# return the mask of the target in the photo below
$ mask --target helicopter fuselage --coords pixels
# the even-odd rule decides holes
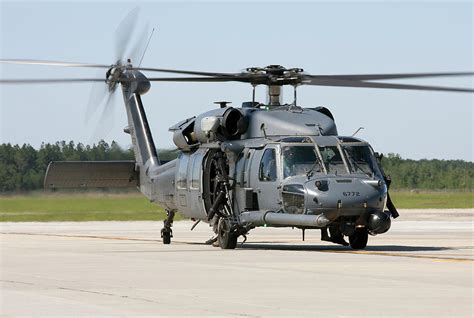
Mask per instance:
[[[373,150],[368,143],[356,138],[337,136],[337,129],[331,114],[325,109],[306,109],[290,106],[269,109],[263,105],[251,109],[225,107],[179,123],[169,129],[175,133],[175,142],[183,149],[178,158],[159,167],[154,182],[154,200],[167,209],[178,211],[184,216],[196,220],[212,221],[209,212],[216,200],[219,190],[218,184],[228,178],[227,204],[220,204],[219,210],[225,208],[236,224],[249,227],[260,226],[288,226],[306,228],[324,228],[336,223],[347,236],[358,226],[366,226],[369,214],[384,213],[387,196],[387,187]],[[221,137],[225,134],[217,125],[213,128],[216,136],[212,136],[212,132],[203,133],[202,124],[219,115],[221,124],[231,126],[224,118],[230,112],[240,112],[242,116],[233,116],[233,120],[240,121],[246,118],[245,130],[230,137]],[[214,162],[217,154],[222,154],[225,173]],[[196,138],[199,133],[210,141],[201,143]],[[376,229],[372,229],[372,234],[378,234]]]

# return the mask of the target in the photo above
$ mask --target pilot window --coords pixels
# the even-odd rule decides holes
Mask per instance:
[[[275,149],[266,149],[263,155],[260,163],[259,174],[259,180],[262,181],[275,181],[277,178],[276,160],[276,156]]]
[[[189,156],[187,155],[181,155],[181,156],[179,160],[179,166],[177,180],[177,188],[182,189],[186,189],[187,177],[187,169],[189,160]]]
[[[283,173],[285,178],[292,176],[303,175],[313,168],[314,171],[319,172],[323,171],[319,165],[315,166],[316,160],[316,154],[314,146],[299,146],[287,146],[283,147],[282,155],[283,161]]]

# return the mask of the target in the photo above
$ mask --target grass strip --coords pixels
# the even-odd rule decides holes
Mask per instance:
[[[48,194],[37,193],[30,195],[8,196],[0,196],[0,222],[20,222],[35,221],[39,222],[56,221],[136,221],[142,220],[159,221],[165,219],[166,215],[165,210],[155,204],[149,202],[145,197],[140,194],[95,194],[91,193],[77,194]],[[457,208],[474,208],[474,192],[426,192],[392,191],[391,196],[397,208],[404,209],[413,209],[434,208],[438,209]],[[178,214],[175,219],[178,220],[182,217]]]

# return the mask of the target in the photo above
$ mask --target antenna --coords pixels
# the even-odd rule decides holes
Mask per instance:
[[[294,91],[294,100],[293,102],[294,106],[297,106],[297,85],[295,85],[297,84],[293,85]]]
[[[364,129],[364,127],[359,127],[352,135],[353,138],[360,130]]]
[[[152,38],[153,34],[155,30],[155,28],[153,28],[147,43],[141,58],[138,66],[139,68],[142,62],[149,45],[150,42]]]
[[[256,85],[254,84],[252,84],[253,89],[252,92],[252,106],[256,105],[255,104],[255,93]]]
[[[264,136],[265,139],[269,139],[267,137],[265,126],[265,125],[263,122],[260,127],[260,130],[263,132]]]

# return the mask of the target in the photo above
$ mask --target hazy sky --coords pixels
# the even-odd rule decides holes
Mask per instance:
[[[0,57],[5,58],[29,58],[113,64],[115,29],[128,12],[137,6],[141,8],[139,26],[157,29],[141,66],[227,72],[238,72],[246,67],[279,64],[289,67],[300,67],[313,74],[385,73],[402,72],[473,71],[473,2],[359,2],[282,1],[246,2],[185,2],[181,1],[159,2],[87,2],[1,1],[1,28]],[[473,160],[473,114],[474,94],[383,90],[379,89],[308,87],[299,88],[298,103],[305,107],[326,106],[334,113],[340,135],[350,135],[360,126],[366,127],[357,136],[370,142],[376,151],[386,153],[393,152],[412,159],[428,158]],[[27,143],[37,147],[44,141],[72,140],[90,143],[102,138],[108,141],[115,140],[125,147],[130,144],[129,136],[121,132],[126,123],[126,116],[119,97],[102,129],[96,130],[101,110],[97,111],[88,124],[83,123],[92,84],[0,86],[1,116],[0,142]],[[235,106],[251,99],[251,85],[234,83],[212,84],[153,83],[151,90],[143,99],[157,147],[172,147],[172,136],[167,129],[180,120],[215,107],[213,101],[228,100]],[[0,65],[1,78],[97,77],[97,70],[33,66]],[[473,78],[406,81],[402,82],[473,87]],[[257,96],[260,101],[265,101],[265,89],[260,87]],[[286,91],[284,96],[289,103],[293,93]]]

